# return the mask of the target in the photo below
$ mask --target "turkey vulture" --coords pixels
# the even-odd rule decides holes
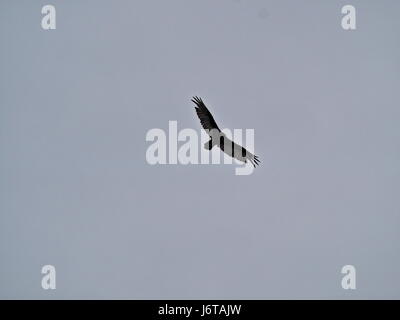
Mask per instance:
[[[239,145],[227,138],[225,134],[220,130],[214,119],[212,115],[205,105],[201,98],[194,96],[191,101],[196,104],[195,110],[200,120],[202,126],[210,136],[210,140],[206,142],[204,146],[207,150],[211,150],[214,146],[218,146],[221,150],[230,156],[236,159],[245,163],[249,160],[255,168],[259,163],[260,161],[257,156],[252,154],[243,147]]]

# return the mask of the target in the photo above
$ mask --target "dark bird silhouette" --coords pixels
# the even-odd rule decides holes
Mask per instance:
[[[201,98],[194,96],[191,101],[196,104],[195,110],[200,120],[202,126],[210,137],[210,141],[206,142],[204,146],[207,150],[211,150],[214,146],[218,146],[223,152],[236,159],[245,163],[249,160],[255,168],[259,163],[260,161],[258,157],[245,149],[245,148],[237,144],[228,138],[226,136],[219,128],[212,115],[205,105]]]

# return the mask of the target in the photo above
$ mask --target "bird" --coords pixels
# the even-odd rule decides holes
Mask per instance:
[[[200,97],[195,96],[190,100],[196,105],[195,110],[203,128],[208,134],[210,136],[210,140],[205,143],[204,146],[205,149],[210,150],[215,146],[217,146],[225,153],[233,158],[245,163],[249,162],[255,167],[259,165],[260,161],[258,157],[247,150],[243,147],[237,144],[231,140],[220,130],[211,113],[206,106],[203,101]]]

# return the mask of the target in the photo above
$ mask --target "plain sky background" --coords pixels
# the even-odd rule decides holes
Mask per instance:
[[[2,1],[0,10],[0,298],[74,299],[85,298],[188,298],[290,298],[400,298],[400,18],[400,1],[235,0],[41,1]],[[263,163],[250,176],[234,176],[234,165],[148,165],[145,158],[147,130],[154,128],[168,129],[168,120],[177,120],[179,128],[201,129],[190,99],[194,94],[203,97],[221,127],[255,129],[255,148]],[[350,3],[357,9],[357,31],[346,31],[341,28],[341,8]],[[57,9],[57,30],[41,30],[41,7],[52,3]],[[57,290],[41,289],[41,267],[47,263],[57,267]],[[357,290],[341,289],[341,268],[350,263],[357,269]]]

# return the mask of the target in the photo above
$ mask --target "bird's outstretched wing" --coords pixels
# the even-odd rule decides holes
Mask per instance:
[[[216,129],[219,131],[221,131],[215,121],[212,115],[205,105],[201,98],[194,96],[191,101],[195,103],[196,105],[195,109],[198,116],[200,120],[202,127],[206,130],[210,130]]]
[[[248,160],[255,168],[258,164],[259,166],[260,161],[258,157],[243,147],[239,145],[231,140],[224,137],[223,141],[224,142],[219,145],[222,151],[226,153],[232,157],[240,161],[247,163]]]

